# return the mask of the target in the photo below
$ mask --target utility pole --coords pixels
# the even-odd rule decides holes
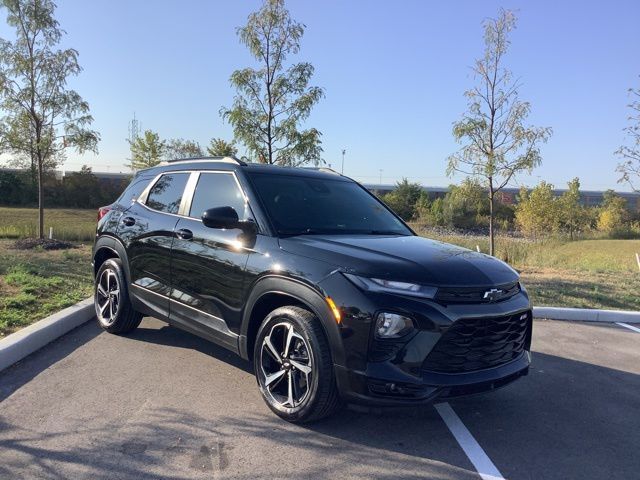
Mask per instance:
[[[133,118],[129,123],[128,128],[129,135],[128,139],[130,142],[134,142],[138,137],[140,133],[141,126],[140,122],[136,119],[135,113],[134,111]]]
[[[382,183],[382,175],[383,169],[379,169],[380,176],[379,179],[379,184],[381,187]]]
[[[342,149],[342,161],[341,174],[344,174],[344,161],[345,157],[346,149]]]
[[[141,128],[140,122],[136,118],[134,111],[133,119],[129,122],[128,129],[129,134],[128,139],[130,147],[134,143],[139,136]]]

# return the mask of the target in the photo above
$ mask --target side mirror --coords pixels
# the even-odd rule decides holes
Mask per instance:
[[[234,208],[227,206],[221,207],[208,209],[203,213],[201,218],[203,223],[206,227],[220,229],[224,228],[229,229],[238,227],[239,219],[238,215]]]
[[[254,221],[240,221],[237,212],[233,207],[227,206],[207,209],[202,215],[201,220],[206,227],[220,229],[232,229],[237,228],[242,230],[246,234],[252,236],[257,234],[257,226]]]

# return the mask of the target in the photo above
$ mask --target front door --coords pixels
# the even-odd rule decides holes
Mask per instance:
[[[202,333],[236,350],[244,290],[246,286],[245,269],[250,250],[243,242],[240,229],[216,229],[205,227],[200,219],[203,212],[211,208],[229,206],[235,209],[240,219],[248,219],[250,215],[245,196],[232,172],[204,172],[192,174],[198,176],[194,194],[185,214],[176,224],[171,263],[171,320]]]

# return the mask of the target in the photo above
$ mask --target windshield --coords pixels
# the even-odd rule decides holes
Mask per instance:
[[[261,199],[279,235],[326,234],[412,235],[405,225],[391,213],[374,197],[356,183],[348,181],[322,179],[309,177],[250,173],[256,192]]]

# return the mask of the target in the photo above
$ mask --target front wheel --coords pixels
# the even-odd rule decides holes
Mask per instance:
[[[127,333],[137,328],[141,321],[142,315],[134,310],[129,298],[127,286],[120,259],[112,258],[105,261],[100,267],[96,276],[94,288],[94,302],[97,320],[101,328],[111,333]]]
[[[285,420],[295,423],[302,423],[314,421],[330,415],[338,408],[340,403],[334,374],[329,345],[319,320],[310,311],[294,306],[277,308],[267,316],[258,331],[254,351],[254,368],[259,386],[264,399],[271,410]]]

